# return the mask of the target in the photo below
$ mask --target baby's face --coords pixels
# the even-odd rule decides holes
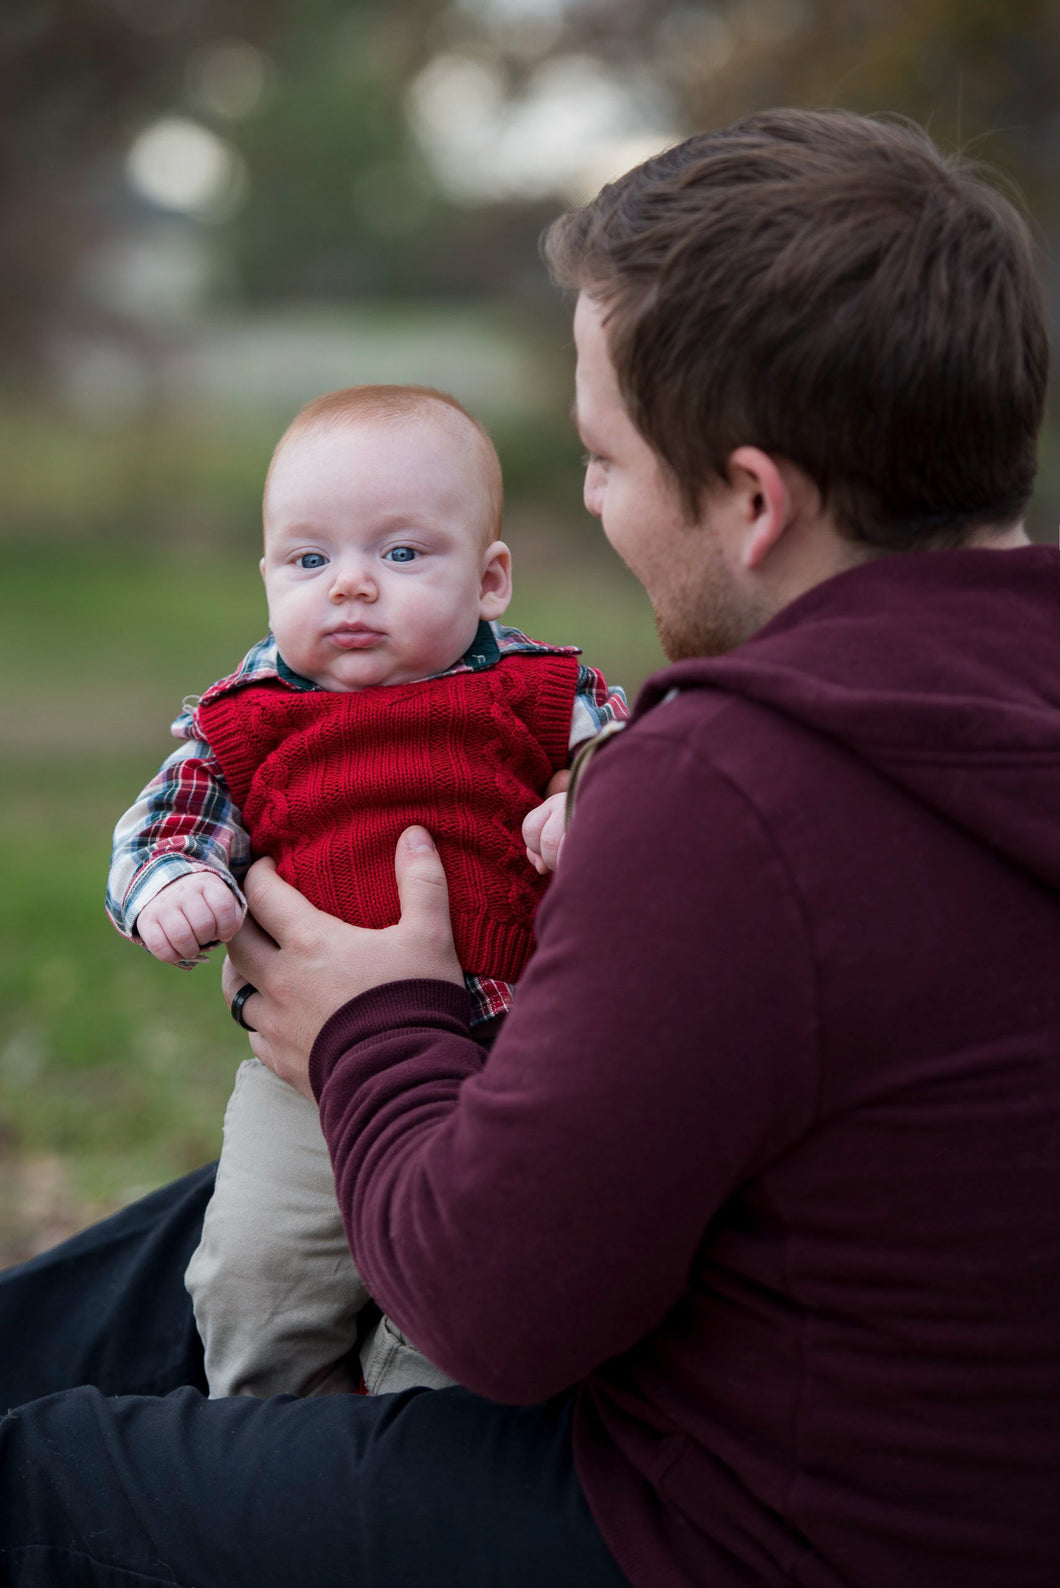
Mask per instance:
[[[501,541],[483,545],[485,495],[472,442],[450,423],[414,415],[400,420],[349,422],[332,429],[312,428],[291,438],[280,451],[271,473],[264,507],[265,553],[261,563],[272,629],[282,656],[291,668],[329,690],[349,691],[416,680],[446,670],[471,646],[480,618],[499,618],[510,598],[510,555]]]

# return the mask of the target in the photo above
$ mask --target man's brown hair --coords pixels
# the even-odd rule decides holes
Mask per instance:
[[[914,126],[844,113],[779,110],[748,116],[722,131],[697,135],[609,183],[588,206],[558,218],[545,236],[546,257],[560,286],[584,290],[605,306],[609,351],[632,422],[673,474],[690,519],[738,445],[751,444],[796,463],[816,482],[843,535],[886,551],[959,544],[980,527],[1018,522],[1032,492],[1048,362],[1042,303],[1028,230],[1013,205],[961,156],[945,156]]]

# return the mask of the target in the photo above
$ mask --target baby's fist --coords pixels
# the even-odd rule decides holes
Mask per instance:
[[[229,886],[215,873],[203,871],[183,875],[165,886],[137,915],[135,931],[153,956],[162,962],[189,967],[202,957],[200,951],[213,943],[230,940],[242,923],[245,909]]]
[[[522,835],[526,848],[527,857],[538,872],[543,875],[555,870],[565,835],[565,793],[559,792],[550,796],[540,805],[528,813],[522,824]]]

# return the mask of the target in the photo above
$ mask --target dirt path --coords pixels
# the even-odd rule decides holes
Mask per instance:
[[[110,1206],[78,1199],[70,1188],[68,1171],[62,1159],[55,1155],[16,1155],[0,1141],[0,1268],[22,1261],[48,1248],[113,1210]]]

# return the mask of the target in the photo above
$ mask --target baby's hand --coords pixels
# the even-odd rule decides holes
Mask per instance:
[[[138,914],[135,925],[136,932],[150,952],[162,962],[190,967],[201,956],[200,950],[218,941],[228,941],[242,925],[245,909],[231,889],[215,874],[203,871],[183,875],[165,886]]]
[[[565,835],[565,792],[570,772],[562,771],[554,775],[548,786],[549,793],[543,803],[528,813],[522,824],[522,833],[528,859],[538,872],[543,875],[555,870]]]

